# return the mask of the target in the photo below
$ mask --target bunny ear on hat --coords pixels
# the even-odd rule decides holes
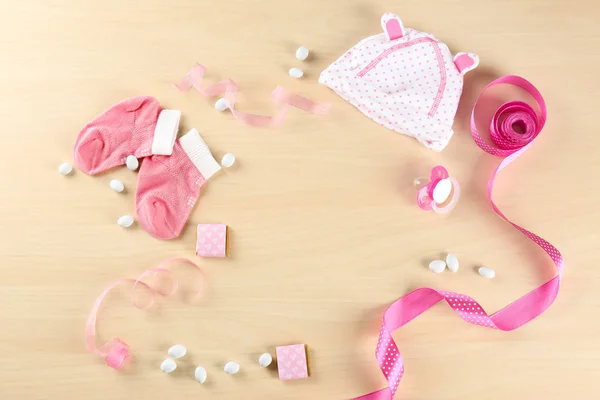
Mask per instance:
[[[398,16],[392,13],[385,13],[381,19],[381,24],[383,29],[386,34],[387,38],[391,41],[403,37],[405,33],[404,27],[401,21]]]
[[[476,54],[460,52],[456,54],[453,60],[455,65],[459,72],[463,75],[472,70],[476,68],[479,64],[479,58]]]

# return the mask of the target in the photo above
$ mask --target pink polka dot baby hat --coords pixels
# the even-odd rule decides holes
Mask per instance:
[[[404,28],[399,18],[395,14],[387,13],[382,16],[381,22],[384,32],[364,39],[348,51],[321,73],[319,82],[325,84],[371,119],[388,128],[416,139],[428,148],[439,152],[445,148],[453,134],[452,126],[462,91],[464,74],[477,67],[480,59],[473,53],[459,53],[453,56],[448,47],[432,35],[408,28]]]

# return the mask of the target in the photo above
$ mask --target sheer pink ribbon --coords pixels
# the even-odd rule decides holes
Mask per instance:
[[[543,313],[554,301],[557,295],[564,266],[563,257],[554,246],[542,238],[509,220],[494,203],[492,197],[494,183],[497,173],[514,161],[529,148],[545,124],[547,112],[544,100],[539,91],[528,81],[518,76],[504,76],[490,83],[482,92],[473,109],[471,117],[471,133],[477,145],[490,154],[504,157],[488,182],[488,196],[493,209],[498,215],[530,239],[545,251],[554,263],[558,274],[547,282],[490,316],[473,298],[466,295],[428,288],[417,289],[392,303],[384,313],[376,354],[377,361],[388,383],[388,387],[356,398],[353,400],[391,400],[394,396],[404,372],[404,363],[397,346],[392,337],[392,332],[409,322],[439,302],[443,300],[464,320],[469,323],[506,331],[517,329]],[[527,103],[520,101],[510,101],[498,107],[490,123],[489,133],[492,144],[488,144],[481,136],[476,125],[475,111],[477,104],[487,89],[499,84],[508,84],[521,88],[531,95],[538,104],[539,114]],[[514,126],[518,126],[523,133],[517,132]]]
[[[280,124],[286,116],[290,106],[295,107],[314,114],[326,114],[331,107],[330,103],[322,103],[316,102],[289,91],[278,85],[272,93],[271,98],[275,103],[280,105],[278,112],[272,116],[266,116],[242,112],[235,109],[236,95],[239,89],[236,83],[232,79],[227,79],[211,85],[205,88],[201,86],[206,68],[200,64],[196,64],[180,82],[174,84],[175,87],[181,91],[187,91],[193,87],[205,97],[222,96],[226,99],[229,108],[235,119],[246,124],[257,127],[271,127]]]
[[[128,283],[132,283],[131,296],[131,301],[134,306],[141,310],[146,310],[154,304],[156,293],[165,296],[169,296],[176,292],[178,287],[177,280],[173,277],[171,272],[167,269],[171,264],[180,262],[190,264],[195,267],[201,272],[200,267],[190,260],[183,258],[172,258],[164,261],[155,268],[146,270],[139,276],[136,279],[128,278],[119,279],[108,286],[99,296],[96,300],[88,317],[85,332],[85,343],[86,349],[104,358],[108,366],[117,370],[120,370],[131,356],[129,346],[124,342],[117,338],[112,339],[100,347],[96,348],[96,323],[99,310],[101,304],[110,291],[121,284]],[[148,290],[151,296],[148,306],[139,306],[134,300],[134,290],[138,284]],[[157,278],[160,273],[164,273],[172,277],[173,282],[171,291],[167,292],[162,292],[156,285]],[[200,297],[202,293],[203,277],[201,273],[199,290],[194,299]],[[154,277],[151,285],[146,284],[142,280],[151,275]]]

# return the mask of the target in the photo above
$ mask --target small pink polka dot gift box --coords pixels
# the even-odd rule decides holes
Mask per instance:
[[[404,27],[400,19],[395,14],[387,13],[382,16],[381,22],[384,32],[364,39],[348,51],[321,73],[319,82],[325,84],[371,119],[388,128],[416,139],[428,148],[438,152],[444,149],[453,135],[452,126],[462,91],[464,74],[478,66],[479,58],[473,53],[459,53],[453,56],[448,47],[430,34]]]

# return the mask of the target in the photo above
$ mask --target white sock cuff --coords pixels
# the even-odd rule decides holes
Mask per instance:
[[[181,115],[181,111],[177,110],[168,110],[164,109],[160,112],[154,132],[151,150],[152,154],[157,155],[171,155],[173,150],[174,143],[178,133],[179,123]]]
[[[221,169],[220,164],[215,160],[206,144],[200,136],[196,129],[192,129],[179,139],[179,143],[192,162],[201,173],[205,179],[209,179],[213,175]]]

